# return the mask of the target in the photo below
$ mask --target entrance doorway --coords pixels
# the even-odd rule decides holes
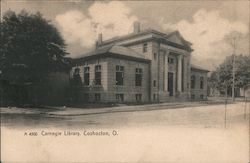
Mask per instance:
[[[168,86],[169,96],[173,96],[173,73],[172,72],[168,72]]]

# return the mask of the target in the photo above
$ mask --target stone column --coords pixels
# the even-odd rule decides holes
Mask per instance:
[[[183,91],[186,92],[187,90],[187,68],[188,70],[187,65],[187,57],[185,56],[183,56],[183,64],[184,68],[183,69],[183,73],[182,71],[183,75],[182,74],[183,78],[182,81],[183,79]]]
[[[164,58],[165,56],[165,61],[164,66],[165,64],[164,73],[164,91],[166,91],[167,93],[168,89],[168,51],[167,50],[165,54]]]
[[[182,57],[184,56],[180,55],[178,57],[178,65],[177,80],[178,80],[177,83],[177,90],[178,92],[182,92]]]
[[[188,98],[190,98],[191,94],[190,90],[191,84],[191,68],[190,61],[191,57],[190,59],[190,53],[187,53],[187,83],[188,83],[186,87],[187,87],[187,90],[186,90],[188,94]]]

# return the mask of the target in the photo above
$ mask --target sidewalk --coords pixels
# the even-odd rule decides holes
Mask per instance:
[[[154,104],[136,105],[114,106],[114,107],[93,108],[89,107],[85,108],[67,107],[63,106],[59,107],[48,106],[44,108],[19,108],[15,107],[1,108],[1,114],[39,114],[47,116],[78,116],[82,115],[101,114],[113,113],[122,112],[126,112],[145,111],[156,110],[169,109],[173,109],[189,107],[195,107],[213,105],[223,105],[226,103],[223,101],[201,101],[199,102],[187,102],[157,103]]]
[[[97,108],[99,109],[91,108],[87,108],[81,109],[83,108],[79,108],[65,107],[67,108],[61,107],[53,107],[58,110],[57,111],[53,111],[48,113],[48,115],[55,116],[78,116],[82,115],[101,114],[111,113],[124,112],[144,111],[157,110],[168,109],[172,109],[188,107],[195,107],[213,105],[223,105],[226,103],[215,101],[216,102],[210,101],[203,101],[201,102],[193,102],[165,103],[149,104],[145,105],[125,106],[112,107],[104,108]]]

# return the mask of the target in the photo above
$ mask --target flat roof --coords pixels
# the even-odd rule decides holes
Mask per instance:
[[[205,72],[211,72],[208,70],[203,68],[203,67],[195,65],[192,64],[191,66],[191,70],[192,69]]]

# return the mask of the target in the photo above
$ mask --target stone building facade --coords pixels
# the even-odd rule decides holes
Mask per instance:
[[[182,37],[178,31],[167,34],[151,29],[140,31],[140,25],[137,21],[134,25],[134,32],[125,36],[117,37],[104,41],[103,42],[101,33],[96,44],[96,49],[80,58],[74,59],[73,63],[74,65],[71,72],[71,77],[75,72],[80,74],[82,81],[82,95],[83,99],[92,102],[161,102],[181,100],[187,100],[191,99],[191,94],[202,94],[196,90],[191,90],[190,84],[191,80],[191,74],[199,75],[204,75],[204,83],[207,83],[207,71],[201,70],[193,69],[191,65],[191,44]],[[202,90],[204,99],[206,98],[206,84]]]
[[[244,86],[243,90],[244,88],[244,92],[243,96],[246,98],[247,98],[248,101],[250,101],[250,84],[248,84],[245,86]]]
[[[191,68],[191,72],[190,87],[191,88],[190,95],[191,100],[206,100],[207,98],[208,91],[207,88],[208,83],[207,82],[207,76],[208,70],[206,70],[200,67],[196,66],[192,66]]]

